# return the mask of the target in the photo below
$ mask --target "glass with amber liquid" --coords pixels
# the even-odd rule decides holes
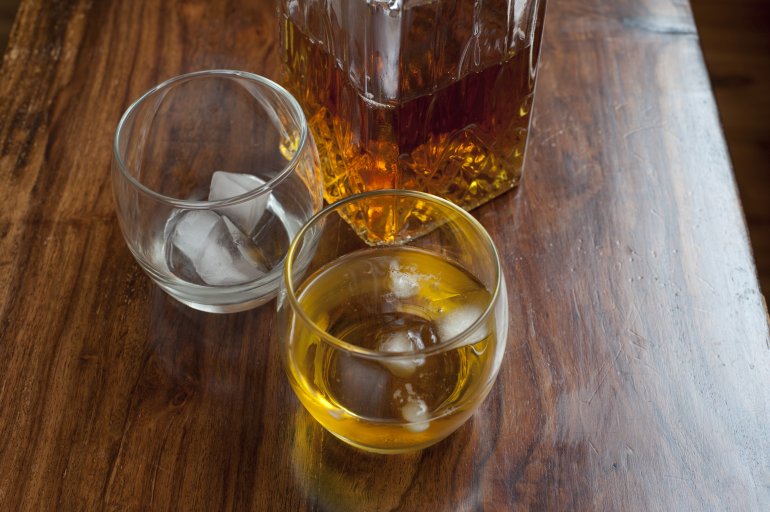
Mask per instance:
[[[303,405],[320,424],[343,441],[367,451],[395,453],[424,448],[448,436],[469,418],[491,389],[501,364],[507,333],[507,294],[497,251],[483,227],[466,212],[448,201],[421,192],[386,190],[354,195],[325,209],[306,224],[294,240],[287,255],[283,287],[278,300],[281,352],[289,381]],[[406,219],[395,232],[390,222],[376,224],[389,232],[376,233],[369,239],[357,236],[348,222],[351,212],[377,210],[385,217]]]
[[[516,186],[520,179],[530,121],[546,0],[337,0],[281,0],[281,19],[284,83],[304,108],[321,154],[326,201],[330,203],[359,192],[386,188],[418,190],[441,196],[469,210]]]

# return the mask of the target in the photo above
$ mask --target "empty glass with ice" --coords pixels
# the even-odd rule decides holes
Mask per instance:
[[[318,153],[299,104],[282,87],[262,77],[239,71],[215,70],[174,77],[151,90],[129,107],[118,125],[114,142],[112,177],[118,218],[126,243],[142,268],[158,285],[176,299],[196,309],[213,312],[234,312],[257,306],[276,296],[283,262],[291,240],[305,222],[320,209],[322,202]]]
[[[368,451],[393,454],[423,448],[445,438],[467,420],[489,392],[499,370],[506,341],[508,322],[506,288],[496,247],[482,226],[464,210],[445,200],[421,192],[386,190],[355,195],[334,204],[313,217],[294,239],[286,259],[283,286],[278,299],[278,324],[282,356],[291,385],[304,406],[328,431],[348,443]],[[371,227],[367,232],[351,228],[363,223]]]

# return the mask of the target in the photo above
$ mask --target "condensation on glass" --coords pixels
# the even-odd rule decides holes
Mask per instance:
[[[381,188],[404,188],[420,190],[444,197],[469,210],[516,186],[520,178],[530,119],[546,0],[281,0],[281,29],[285,84],[304,107],[321,153],[326,201],[333,202],[355,193]]]

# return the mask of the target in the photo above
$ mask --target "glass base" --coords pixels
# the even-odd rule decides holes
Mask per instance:
[[[174,299],[191,308],[202,312],[224,314],[241,312],[259,307],[277,297],[277,278],[272,282],[264,283],[261,287],[243,290],[233,290],[225,288],[220,289],[214,288],[206,291],[205,295],[198,296],[188,293],[188,289],[182,290],[153,278],[153,282]]]
[[[384,448],[373,446],[363,445],[342,436],[325,428],[324,429],[346,444],[365,452],[387,455],[392,455],[412,453],[422,450],[440,442],[450,436],[453,432],[450,433],[445,436],[412,446],[395,448]]]
[[[225,314],[230,313],[236,313],[245,311],[259,307],[272,300],[274,296],[259,298],[247,302],[235,304],[225,304],[227,305],[218,304],[214,305],[210,304],[202,304],[182,299],[167,292],[170,296],[179,302],[193,309],[209,313]]]

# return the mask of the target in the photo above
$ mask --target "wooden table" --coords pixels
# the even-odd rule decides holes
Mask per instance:
[[[392,457],[361,454],[342,445],[316,425],[295,400],[279,365],[273,305],[242,314],[217,316],[194,312],[170,300],[139,270],[124,243],[115,218],[109,173],[112,135],[122,111],[147,88],[175,74],[207,68],[236,68],[276,77],[275,21],[270,1],[136,0],[23,0],[0,74],[0,510],[432,510],[770,510],[770,347],[766,306],[758,288],[738,198],[689,6],[679,0],[550,0],[532,138],[522,188],[474,211],[498,243],[505,260],[510,290],[511,331],[501,377],[478,415],[448,440],[420,453]]]

